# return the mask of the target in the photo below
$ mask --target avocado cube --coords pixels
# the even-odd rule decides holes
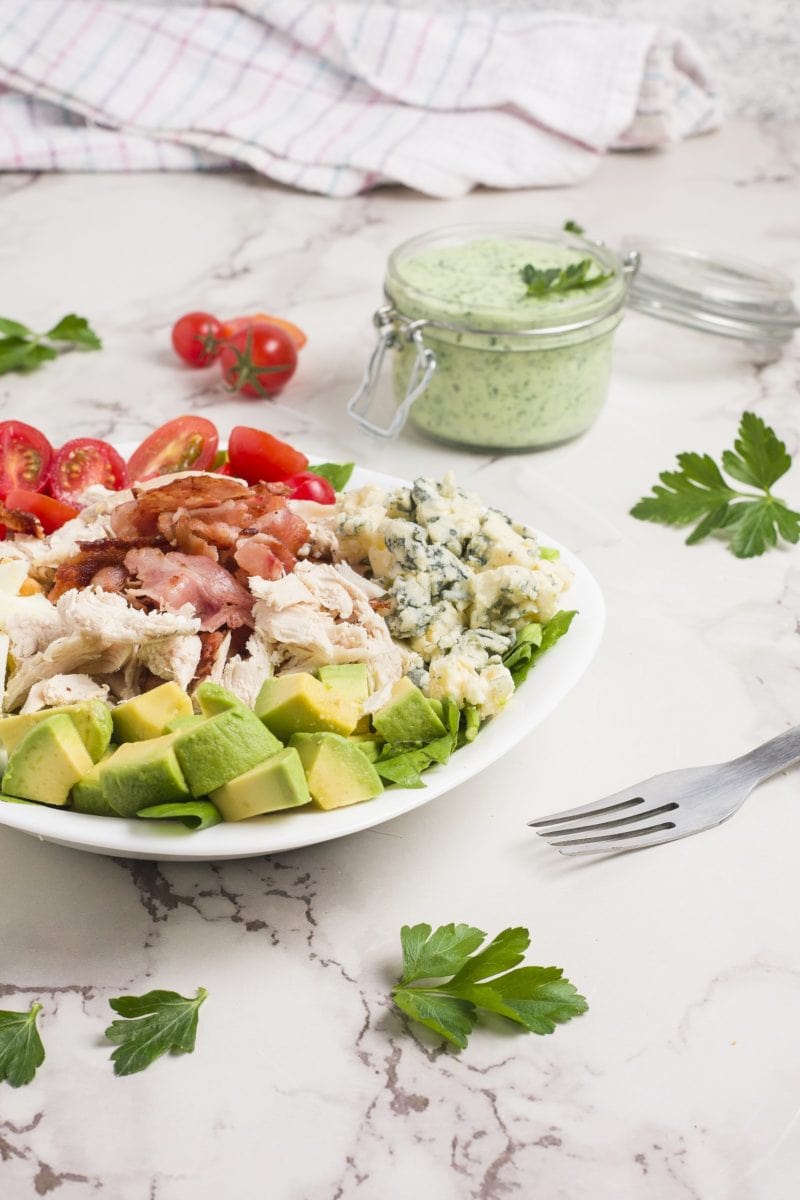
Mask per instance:
[[[108,802],[103,791],[102,774],[107,758],[96,764],[73,786],[71,796],[71,806],[74,811],[94,815],[119,817],[119,815]]]
[[[204,723],[206,719],[204,716],[192,713],[191,715],[184,715],[176,717],[169,721],[164,728],[164,733],[172,733]]]
[[[356,733],[350,736],[349,741],[354,745],[366,756],[369,761],[374,763],[379,756],[382,747],[384,743],[379,736],[372,734],[366,734]]]
[[[233,708],[247,708],[243,703],[232,693],[218,684],[208,680],[201,683],[194,692],[194,698],[197,702],[204,717],[212,717]]]
[[[312,801],[298,752],[291,747],[279,751],[247,772],[238,776],[211,793],[211,798],[226,821],[238,821],[257,815],[302,806]]]
[[[115,813],[124,817],[134,816],[141,808],[156,804],[189,799],[190,793],[176,757],[175,742],[180,735],[172,733],[153,739],[124,743],[102,764],[100,773],[104,800]]]
[[[446,734],[447,730],[429,701],[423,694],[408,678],[404,677],[394,685],[389,701],[372,716],[373,728],[388,742],[396,743],[415,742],[429,742]]]
[[[41,710],[37,712],[23,715],[13,715],[0,719],[0,738],[8,754],[12,754],[25,735],[36,725],[55,715],[66,715],[71,719],[93,762],[98,762],[109,747],[113,729],[110,709],[104,700],[95,699]]]
[[[368,669],[364,662],[348,664],[333,664],[321,666],[318,670],[317,674],[321,682],[343,697],[362,705],[368,698],[370,694],[370,683]]]
[[[112,711],[115,740],[123,743],[156,738],[165,733],[167,724],[177,717],[193,715],[192,703],[186,692],[174,681],[169,681],[116,706]]]
[[[178,731],[175,735],[175,753],[192,795],[196,797],[207,795],[282,749],[282,745],[250,710],[239,704],[236,708],[231,708],[194,726]]]
[[[384,790],[382,782],[371,763],[357,746],[346,738],[333,732],[296,733],[289,744],[297,750],[305,772],[311,797],[320,809],[331,810],[373,798]]]
[[[359,719],[359,705],[338,695],[309,673],[300,672],[268,679],[263,684],[255,704],[255,713],[274,734],[283,739],[287,739],[296,732],[333,732],[344,735],[352,733]]]
[[[2,790],[5,794],[50,805],[63,806],[68,803],[70,790],[93,766],[91,758],[71,718],[61,712],[35,724],[19,743],[9,758],[2,781]]]

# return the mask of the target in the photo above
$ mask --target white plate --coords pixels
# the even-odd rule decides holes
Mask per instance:
[[[565,606],[578,611],[568,635],[547,652],[498,717],[486,724],[474,742],[457,751],[446,765],[432,767],[425,775],[426,788],[388,790],[373,800],[333,811],[298,810],[250,819],[240,823],[224,823],[200,832],[190,832],[179,822],[116,819],[76,813],[60,809],[0,802],[0,824],[57,844],[94,853],[152,860],[212,861],[264,855],[322,842],[374,827],[429,802],[469,780],[513,748],[545,720],[578,682],[598,648],[604,626],[605,610],[600,587],[577,557],[544,532],[540,534],[542,544],[558,548],[576,578],[564,599]],[[353,484],[374,483],[387,489],[405,485],[406,481],[364,469],[355,470]]]

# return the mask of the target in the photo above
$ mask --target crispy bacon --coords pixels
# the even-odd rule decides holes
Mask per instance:
[[[0,502],[0,524],[4,525],[7,530],[35,537],[43,540],[44,531],[39,519],[31,513],[18,509],[8,509]]]
[[[153,545],[153,539],[134,539],[107,538],[78,543],[79,551],[58,566],[48,598],[54,603],[68,590],[92,585],[113,591],[122,591],[122,586],[116,586],[120,582],[119,574],[113,575],[115,586],[106,586],[112,576],[96,577],[107,568],[123,567],[125,556],[132,549]]]
[[[286,573],[283,562],[274,549],[274,540],[267,535],[255,533],[251,536],[242,538],[234,554],[234,561],[250,576],[257,576],[273,581],[282,577]]]
[[[125,566],[139,582],[132,595],[145,596],[155,601],[163,611],[176,612],[185,604],[190,604],[201,621],[201,630],[213,631],[225,626],[236,628],[243,625],[253,626],[252,609],[253,597],[224,567],[202,555],[189,555],[172,551],[165,553],[153,548],[131,550],[125,557]]]
[[[213,667],[215,658],[226,635],[221,630],[202,632],[199,635],[202,647],[194,678],[199,681],[203,680],[209,673]]]

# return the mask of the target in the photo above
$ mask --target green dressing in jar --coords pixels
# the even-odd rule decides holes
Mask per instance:
[[[411,320],[426,320],[422,338],[436,357],[436,369],[429,384],[410,409],[410,418],[418,428],[441,441],[485,449],[516,450],[551,445],[577,436],[591,425],[605,400],[610,376],[612,332],[621,317],[626,288],[620,264],[608,251],[567,235],[469,236],[437,245],[425,237],[399,247],[390,260],[385,291],[395,310]],[[540,269],[568,267],[591,258],[590,277],[608,273],[611,278],[596,287],[530,295],[520,273],[528,263]],[[393,371],[396,398],[405,396],[416,355],[413,343],[403,339],[394,354]]]

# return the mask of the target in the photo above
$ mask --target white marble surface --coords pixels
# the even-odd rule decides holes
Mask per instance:
[[[619,332],[612,396],[596,427],[581,441],[543,454],[498,459],[445,451],[409,435],[392,447],[365,442],[342,415],[366,355],[385,255],[398,239],[441,223],[476,218],[523,218],[556,225],[571,216],[611,240],[632,230],[740,252],[800,276],[799,130],[739,125],[663,154],[613,157],[582,190],[477,195],[448,204],[390,191],[344,202],[291,194],[247,177],[0,177],[0,273],[8,315],[45,323],[71,308],[88,314],[106,338],[103,354],[69,357],[29,378],[0,377],[0,415],[41,423],[54,439],[85,433],[130,440],[185,409],[202,410],[225,427],[245,419],[330,453],[401,474],[451,467],[489,499],[550,531],[582,555],[604,588],[610,619],[601,652],[583,682],[539,731],[482,778],[381,829],[280,857],[219,865],[125,862],[79,854],[0,830],[2,913],[0,1003],[14,1009],[40,999],[48,1060],[30,1087],[1,1090],[0,1195],[6,1200],[54,1194],[67,1200],[407,1200],[529,1200],[791,1200],[800,1174],[797,1019],[800,1002],[796,868],[800,829],[797,770],[772,780],[722,829],[634,856],[580,863],[560,859],[526,829],[526,819],[557,806],[580,803],[661,769],[730,756],[798,721],[800,550],[739,562],[716,543],[686,549],[679,533],[635,522],[626,513],[678,450],[728,446],[743,408],[754,408],[800,450],[800,347],[765,367],[739,348],[629,314]],[[399,928],[403,922],[470,921],[491,932],[519,922],[533,930],[534,961],[561,964],[591,1002],[590,1013],[546,1039],[478,1030],[461,1056],[406,1028],[386,997],[399,965]],[[280,404],[232,402],[210,377],[180,370],[168,349],[168,327],[178,312],[199,305],[226,312],[265,307],[295,318],[311,335],[299,375]],[[102,1035],[111,995],[158,986],[192,992],[199,983],[209,989],[194,1056],[162,1060],[138,1077],[114,1079]],[[800,468],[795,467],[780,492],[800,505]]]

